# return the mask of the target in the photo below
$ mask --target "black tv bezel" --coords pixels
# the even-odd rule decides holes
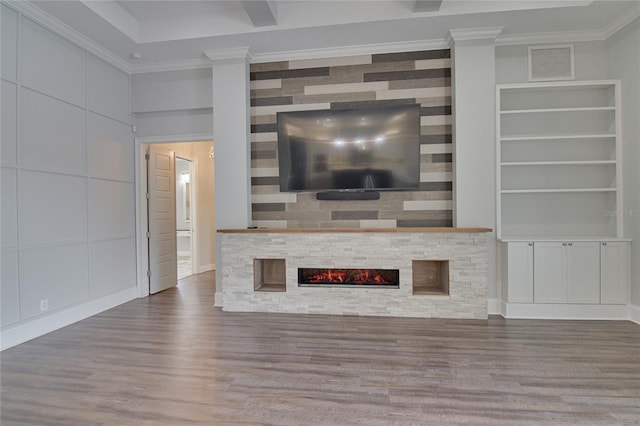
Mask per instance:
[[[420,155],[420,130],[421,126],[420,121],[420,104],[416,103],[410,104],[386,105],[360,107],[356,108],[334,109],[301,110],[297,111],[284,111],[276,113],[277,152],[278,168],[278,181],[280,192],[287,193],[354,193],[400,191],[415,191],[419,189],[420,183],[421,164],[419,159]],[[283,186],[283,181],[281,172],[282,162],[280,155],[281,149],[284,143],[281,136],[281,117],[285,116],[294,116],[298,115],[303,116],[316,114],[320,117],[329,114],[339,114],[348,111],[352,113],[357,112],[365,113],[382,109],[390,110],[408,108],[406,107],[415,108],[417,113],[416,134],[416,156],[418,159],[416,180],[414,186],[403,186],[372,188],[341,188],[335,187],[304,189],[290,189]]]

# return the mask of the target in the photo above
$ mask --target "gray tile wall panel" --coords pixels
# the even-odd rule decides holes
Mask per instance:
[[[405,201],[452,200],[451,161],[450,149],[443,146],[452,142],[450,119],[451,112],[450,50],[440,50],[371,55],[371,63],[363,63],[363,58],[333,58],[317,60],[251,64],[252,87],[251,94],[251,166],[255,173],[252,177],[252,194],[259,196],[252,204],[254,221],[273,221],[281,227],[283,222],[290,228],[305,227],[418,226],[451,226],[453,216],[448,204],[436,203],[437,210],[412,210],[424,206],[412,204],[406,212]],[[437,145],[420,155],[422,179],[429,179],[414,190],[397,192],[383,191],[379,200],[365,201],[317,201],[314,193],[300,193],[285,203],[269,202],[278,199],[268,196],[279,194],[279,179],[274,176],[262,177],[277,168],[277,138],[276,111],[279,105],[291,110],[290,105],[322,104],[334,109],[345,109],[417,103],[421,104],[422,121],[420,143]],[[386,99],[397,95],[393,90],[409,91],[416,88],[416,98]],[[423,89],[441,87],[445,92],[439,93],[437,89],[427,98]]]

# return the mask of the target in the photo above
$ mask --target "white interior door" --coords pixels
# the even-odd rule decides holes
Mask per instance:
[[[149,258],[149,293],[153,294],[177,285],[177,259],[175,201],[175,153],[171,150],[160,145],[150,145],[148,161],[148,196]]]

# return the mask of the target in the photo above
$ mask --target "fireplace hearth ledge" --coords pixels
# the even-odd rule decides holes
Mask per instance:
[[[448,231],[434,232],[434,228],[406,229],[395,228],[391,230],[356,229],[343,230],[329,229],[294,230],[286,229],[220,230],[222,253],[222,309],[229,312],[266,312],[442,318],[487,319],[487,250],[485,233],[492,230],[484,228],[444,228]],[[399,289],[388,289],[343,287],[329,287],[323,288],[298,286],[298,268],[321,264],[328,268],[371,268],[398,269],[400,276]],[[449,295],[433,294],[430,288],[414,292],[413,261],[449,262]],[[260,291],[255,288],[254,262],[256,260],[282,259],[284,272],[281,291]]]

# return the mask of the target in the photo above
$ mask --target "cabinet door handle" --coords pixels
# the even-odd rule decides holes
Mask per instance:
[[[527,244],[530,246],[533,246],[533,243],[531,242]]]
[[[562,243],[562,246],[567,246],[567,243]]]
[[[603,242],[602,245],[605,246],[607,245],[607,242]]]
[[[574,244],[572,243],[568,243],[569,246],[572,246]]]

